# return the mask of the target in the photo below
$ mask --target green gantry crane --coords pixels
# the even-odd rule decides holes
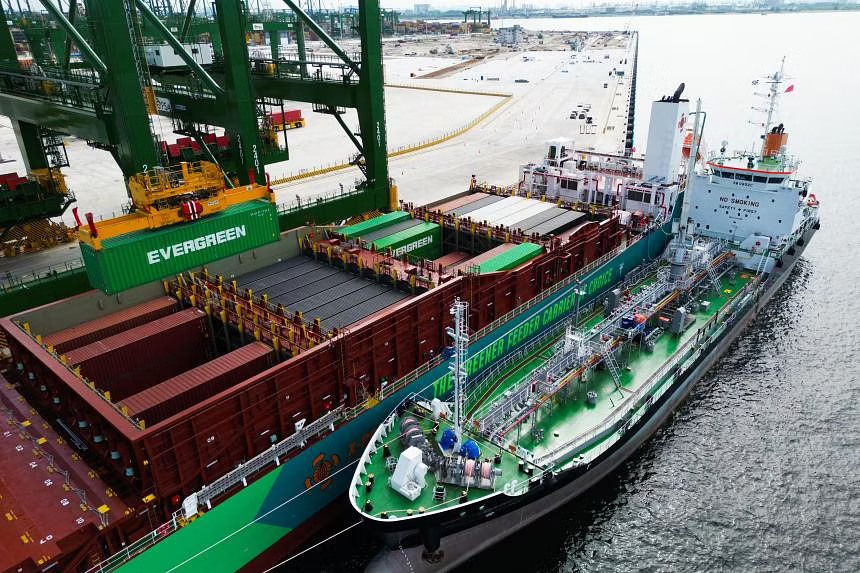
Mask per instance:
[[[285,11],[255,13],[238,0],[179,0],[180,11],[170,0],[65,0],[37,0],[14,12],[11,1],[0,2],[0,113],[11,118],[28,173],[49,172],[38,181],[57,181],[56,171],[67,163],[60,135],[73,135],[111,152],[126,179],[149,168],[177,161],[153,132],[150,112],[171,116],[175,132],[195,139],[200,158],[218,163],[232,182],[264,181],[265,165],[289,158],[286,144],[275,135],[268,117],[287,100],[312,103],[315,111],[332,115],[356,146],[355,163],[366,176],[359,193],[342,200],[335,199],[283,217],[282,228],[313,220],[319,224],[348,217],[359,211],[391,207],[388,177],[380,26],[392,16],[381,16],[378,0],[363,0],[347,22],[356,25],[362,48],[358,54],[347,54],[319,23],[292,0],[284,0]],[[154,43],[171,50],[185,65],[178,69],[161,69],[146,65],[145,48]],[[61,213],[74,197],[63,186],[60,204],[54,196],[40,208],[26,211],[25,218],[50,217]],[[249,58],[247,36],[253,33],[269,34],[271,52],[268,58]],[[308,58],[304,45],[306,32],[322,40],[333,55]],[[3,197],[4,190],[0,181],[0,226],[22,218]],[[295,38],[297,56],[286,57],[278,52],[283,33]],[[352,133],[341,117],[345,108],[356,108],[360,133]],[[212,61],[203,61],[193,53],[195,44],[212,45]],[[213,125],[223,128],[227,138],[211,139]],[[75,50],[82,61],[72,61]]]

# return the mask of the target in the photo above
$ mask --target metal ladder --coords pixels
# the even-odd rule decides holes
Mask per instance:
[[[712,285],[717,293],[721,292],[722,286],[714,268],[714,266],[710,264],[706,266],[706,271]]]
[[[616,388],[621,388],[620,368],[614,358],[612,345],[612,341],[610,340],[600,346],[600,354],[603,359],[604,364],[606,365],[615,384]]]
[[[761,277],[762,270],[766,265],[765,261],[769,258],[768,253],[768,249],[765,249],[762,253],[758,264],[756,270],[756,275]]]
[[[125,14],[128,26],[132,36],[132,48],[136,70],[142,93],[146,94],[148,90],[152,90],[153,88],[148,66],[144,64],[146,60],[141,50],[143,43],[143,36],[139,20],[131,6],[132,2],[125,2]],[[152,144],[156,149],[156,155],[160,157],[160,152],[157,148],[156,140],[158,139],[152,115],[147,114],[147,119],[152,137]]]

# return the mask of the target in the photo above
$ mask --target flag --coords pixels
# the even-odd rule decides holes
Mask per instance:
[[[785,90],[784,93],[788,93],[793,92],[794,88],[794,84],[790,84]]]

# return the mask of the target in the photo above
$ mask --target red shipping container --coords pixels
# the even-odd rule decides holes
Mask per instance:
[[[199,365],[208,359],[208,339],[204,320],[205,314],[199,309],[189,308],[71,351],[65,354],[71,366],[80,366],[81,374],[102,390],[110,391],[112,401],[121,400]]]
[[[254,342],[222,356],[122,400],[122,405],[127,407],[130,416],[144,421],[147,428],[201,402],[263,371],[275,363],[273,348],[261,342]]]
[[[270,119],[273,125],[279,125],[282,123],[283,119],[283,114],[280,112],[274,112],[270,114]]]
[[[302,114],[301,110],[288,110],[283,113],[283,120],[286,122],[290,122],[297,121],[302,119]]]
[[[47,346],[53,346],[58,355],[69,351],[157,319],[174,312],[177,307],[177,301],[171,297],[163,296],[150,301],[133,306],[63,330],[55,332],[43,337],[43,343]]]

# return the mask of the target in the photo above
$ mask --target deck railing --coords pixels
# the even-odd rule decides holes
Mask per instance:
[[[233,470],[187,498],[195,502],[194,509],[203,504],[210,510],[212,500],[228,491],[240,483],[246,487],[249,478],[271,464],[280,465],[280,457],[301,446],[314,436],[319,434],[331,427],[340,416],[343,407],[339,407],[304,427],[285,439],[262,452],[247,462],[238,466]],[[152,546],[180,528],[190,516],[185,514],[185,502],[183,508],[173,513],[171,519],[88,570],[85,573],[109,573],[130,559]]]
[[[56,263],[51,265],[30,270],[23,274],[17,275],[7,272],[5,276],[0,277],[0,294],[16,290],[42,281],[55,279],[59,275],[85,267],[82,258],[76,258],[60,263]]]
[[[486,391],[499,374],[524,357],[529,355],[532,351],[547,343],[549,339],[557,338],[565,329],[564,325],[555,325],[546,329],[534,339],[516,351],[508,355],[498,363],[474,377],[469,379],[468,391],[469,397],[474,396],[474,400],[467,400],[467,410],[477,408]]]
[[[643,238],[644,234],[629,243],[623,243],[609,252],[596,259],[574,273],[545,290],[525,303],[510,311],[474,333],[470,338],[470,345],[474,342],[501,325],[520,315],[551,296],[559,290],[568,286],[608,261]],[[385,387],[385,393],[390,394],[400,390],[444,361],[444,356],[440,354]],[[344,411],[345,419],[350,419],[373,406],[381,400],[378,393],[355,406]]]
[[[590,430],[578,436],[573,440],[533,460],[536,465],[543,465],[586,445],[598,436],[612,430],[613,426],[629,416],[627,423],[633,419],[630,415],[632,405],[644,403],[643,399],[661,382],[669,375],[676,376],[681,369],[675,369],[681,362],[697,359],[704,348],[716,339],[736,318],[737,314],[746,307],[752,296],[751,291],[757,286],[755,281],[746,284],[719,313],[732,313],[719,324],[711,324],[711,321],[700,328],[696,336],[690,338],[675,351],[672,358],[655,371],[637,391],[630,395],[601,422]],[[707,337],[690,353],[702,333],[707,333]],[[595,457],[606,450],[591,450],[591,457]],[[643,414],[640,407],[639,417]],[[652,397],[658,399],[661,394]]]
[[[127,561],[136,556],[174,532],[180,528],[178,517],[175,514],[170,520],[137,540],[127,545],[117,552],[94,566],[86,570],[86,573],[110,573],[118,568]]]

